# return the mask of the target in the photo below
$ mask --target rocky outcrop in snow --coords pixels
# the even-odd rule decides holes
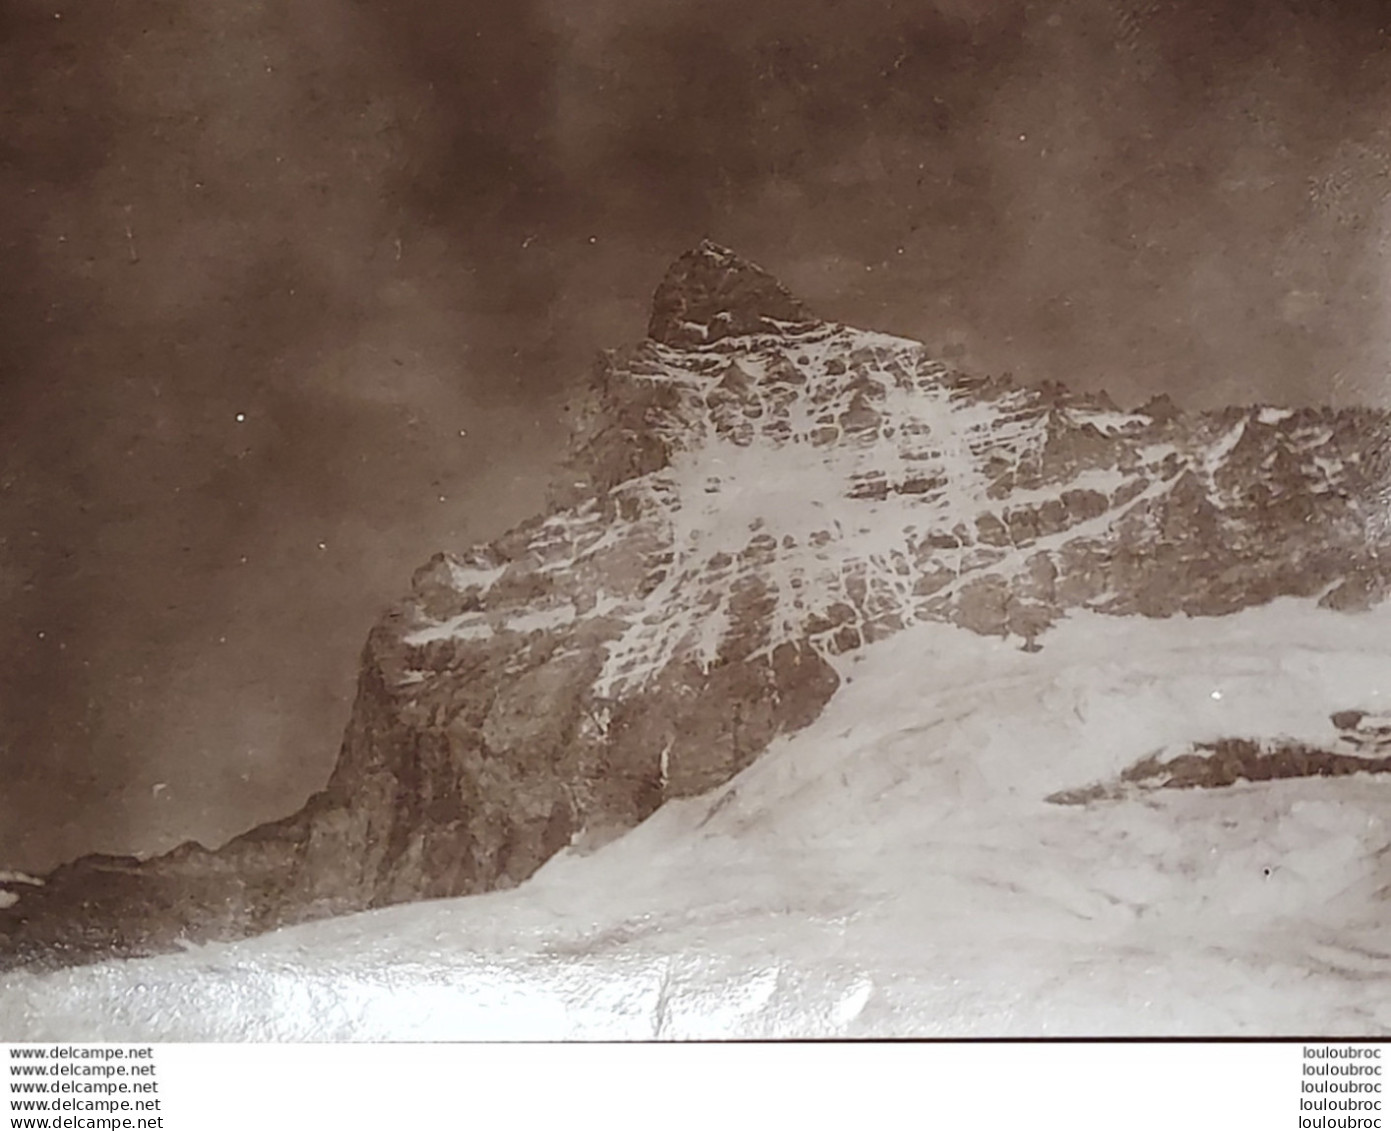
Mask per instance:
[[[250,832],[213,853],[192,844],[154,861],[89,858],[66,867],[0,917],[8,961],[161,948],[181,939],[244,934],[299,920],[417,899],[487,891],[521,882],[562,846],[597,843],[639,823],[667,799],[699,794],[731,778],[778,736],[811,723],[838,686],[837,658],[920,621],[945,621],[1047,652],[1047,628],[1071,608],[1139,616],[1222,615],[1281,596],[1312,596],[1339,610],[1366,607],[1386,594],[1387,416],[1367,411],[1241,409],[1183,416],[1162,400],[1128,413],[1102,399],[962,374],[906,340],[817,320],[768,273],[709,243],[679,259],[656,292],[648,340],[604,358],[578,408],[569,472],[551,510],[489,545],[434,557],[367,640],[353,716],[331,781],[297,815]]]
[[[1117,781],[1055,793],[1046,799],[1055,804],[1085,804],[1093,801],[1116,800],[1137,792],[1158,789],[1220,788],[1242,782],[1262,782],[1292,778],[1341,777],[1356,774],[1391,774],[1391,756],[1377,757],[1332,751],[1296,741],[1256,741],[1239,737],[1193,744],[1190,748],[1178,752],[1164,751],[1147,756],[1124,772]]]

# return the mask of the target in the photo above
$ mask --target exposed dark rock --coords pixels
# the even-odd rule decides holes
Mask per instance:
[[[1180,414],[1178,407],[1167,394],[1161,394],[1152,398],[1141,407],[1138,411],[1161,423],[1170,421],[1177,418]]]
[[[1340,741],[1362,753],[1391,753],[1391,716],[1384,712],[1376,714],[1358,710],[1338,712],[1332,715],[1331,720],[1340,732]]]
[[[696,249],[683,255],[670,269],[655,293],[648,333],[651,339],[679,348],[701,346],[728,337],[777,331],[777,323],[807,324],[815,321],[814,316],[771,274],[713,242],[705,241]]]
[[[1262,743],[1242,738],[1229,738],[1210,743],[1198,743],[1184,753],[1169,756],[1151,755],[1124,772],[1117,781],[1049,795],[1048,802],[1067,805],[1118,799],[1139,790],[1169,789],[1222,788],[1241,782],[1258,782],[1305,777],[1332,777],[1363,773],[1378,775],[1391,773],[1391,757],[1365,757],[1328,751],[1297,742]]]

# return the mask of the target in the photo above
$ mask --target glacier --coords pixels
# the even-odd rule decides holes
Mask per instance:
[[[1383,712],[1391,699],[1391,605],[1349,614],[1286,597],[1223,617],[1122,618],[1074,609],[1046,634],[1042,656],[947,623],[919,624],[836,659],[841,685],[812,725],[774,740],[764,755],[712,794],[668,801],[634,830],[593,850],[564,849],[516,889],[375,910],[155,957],[0,976],[0,1038],[7,1040],[535,1040],[1046,1036],[1375,1036],[1391,1031],[1391,928],[1385,913],[1391,845],[1391,787],[1371,774],[1240,783],[1220,789],[1156,789],[1079,805],[1049,804],[1048,796],[1117,774],[1157,749],[1232,735],[1334,744],[1332,715],[1354,703]]]

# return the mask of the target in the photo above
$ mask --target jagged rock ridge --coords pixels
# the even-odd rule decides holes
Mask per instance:
[[[812,722],[838,685],[839,658],[919,620],[942,620],[1046,650],[1048,626],[1072,607],[1130,616],[1219,615],[1285,595],[1316,597],[1337,608],[1363,608],[1386,594],[1387,415],[1366,410],[1240,408],[1186,416],[1157,401],[1137,413],[1055,386],[1039,390],[955,372],[915,342],[816,320],[769,274],[707,243],[677,261],[656,293],[649,340],[604,359],[578,412],[569,473],[552,509],[489,545],[433,558],[367,640],[354,712],[332,780],[298,814],[246,834],[214,853],[192,845],[152,861],[89,858],[62,869],[0,916],[10,961],[151,949],[179,939],[235,936],[295,921],[413,899],[483,892],[521,882],[560,847],[598,842],[639,822],[666,799],[700,793],[730,779],[775,738]]]

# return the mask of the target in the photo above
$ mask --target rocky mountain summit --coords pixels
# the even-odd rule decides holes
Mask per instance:
[[[709,242],[676,261],[656,292],[647,341],[604,356],[577,407],[569,465],[550,510],[490,544],[434,557],[370,634],[341,755],[328,785],[293,816],[252,830],[214,852],[192,843],[156,859],[88,857],[59,869],[0,910],[0,963],[51,963],[149,951],[411,900],[484,892],[521,883],[560,848],[594,846],[638,824],[668,799],[700,794],[730,779],[778,737],[812,723],[848,673],[855,652],[921,620],[1014,638],[1048,664],[1048,628],[1071,609],[1150,617],[1219,616],[1283,596],[1315,597],[1328,607],[1354,611],[1382,600],[1391,577],[1389,417],[1369,410],[1242,408],[1184,415],[1162,398],[1129,413],[1102,398],[959,373],[915,342],[818,320],[770,274]]]
[[[792,329],[811,329],[818,320],[773,275],[708,240],[673,263],[654,297],[648,333],[650,340],[678,348],[703,346],[726,338]]]

